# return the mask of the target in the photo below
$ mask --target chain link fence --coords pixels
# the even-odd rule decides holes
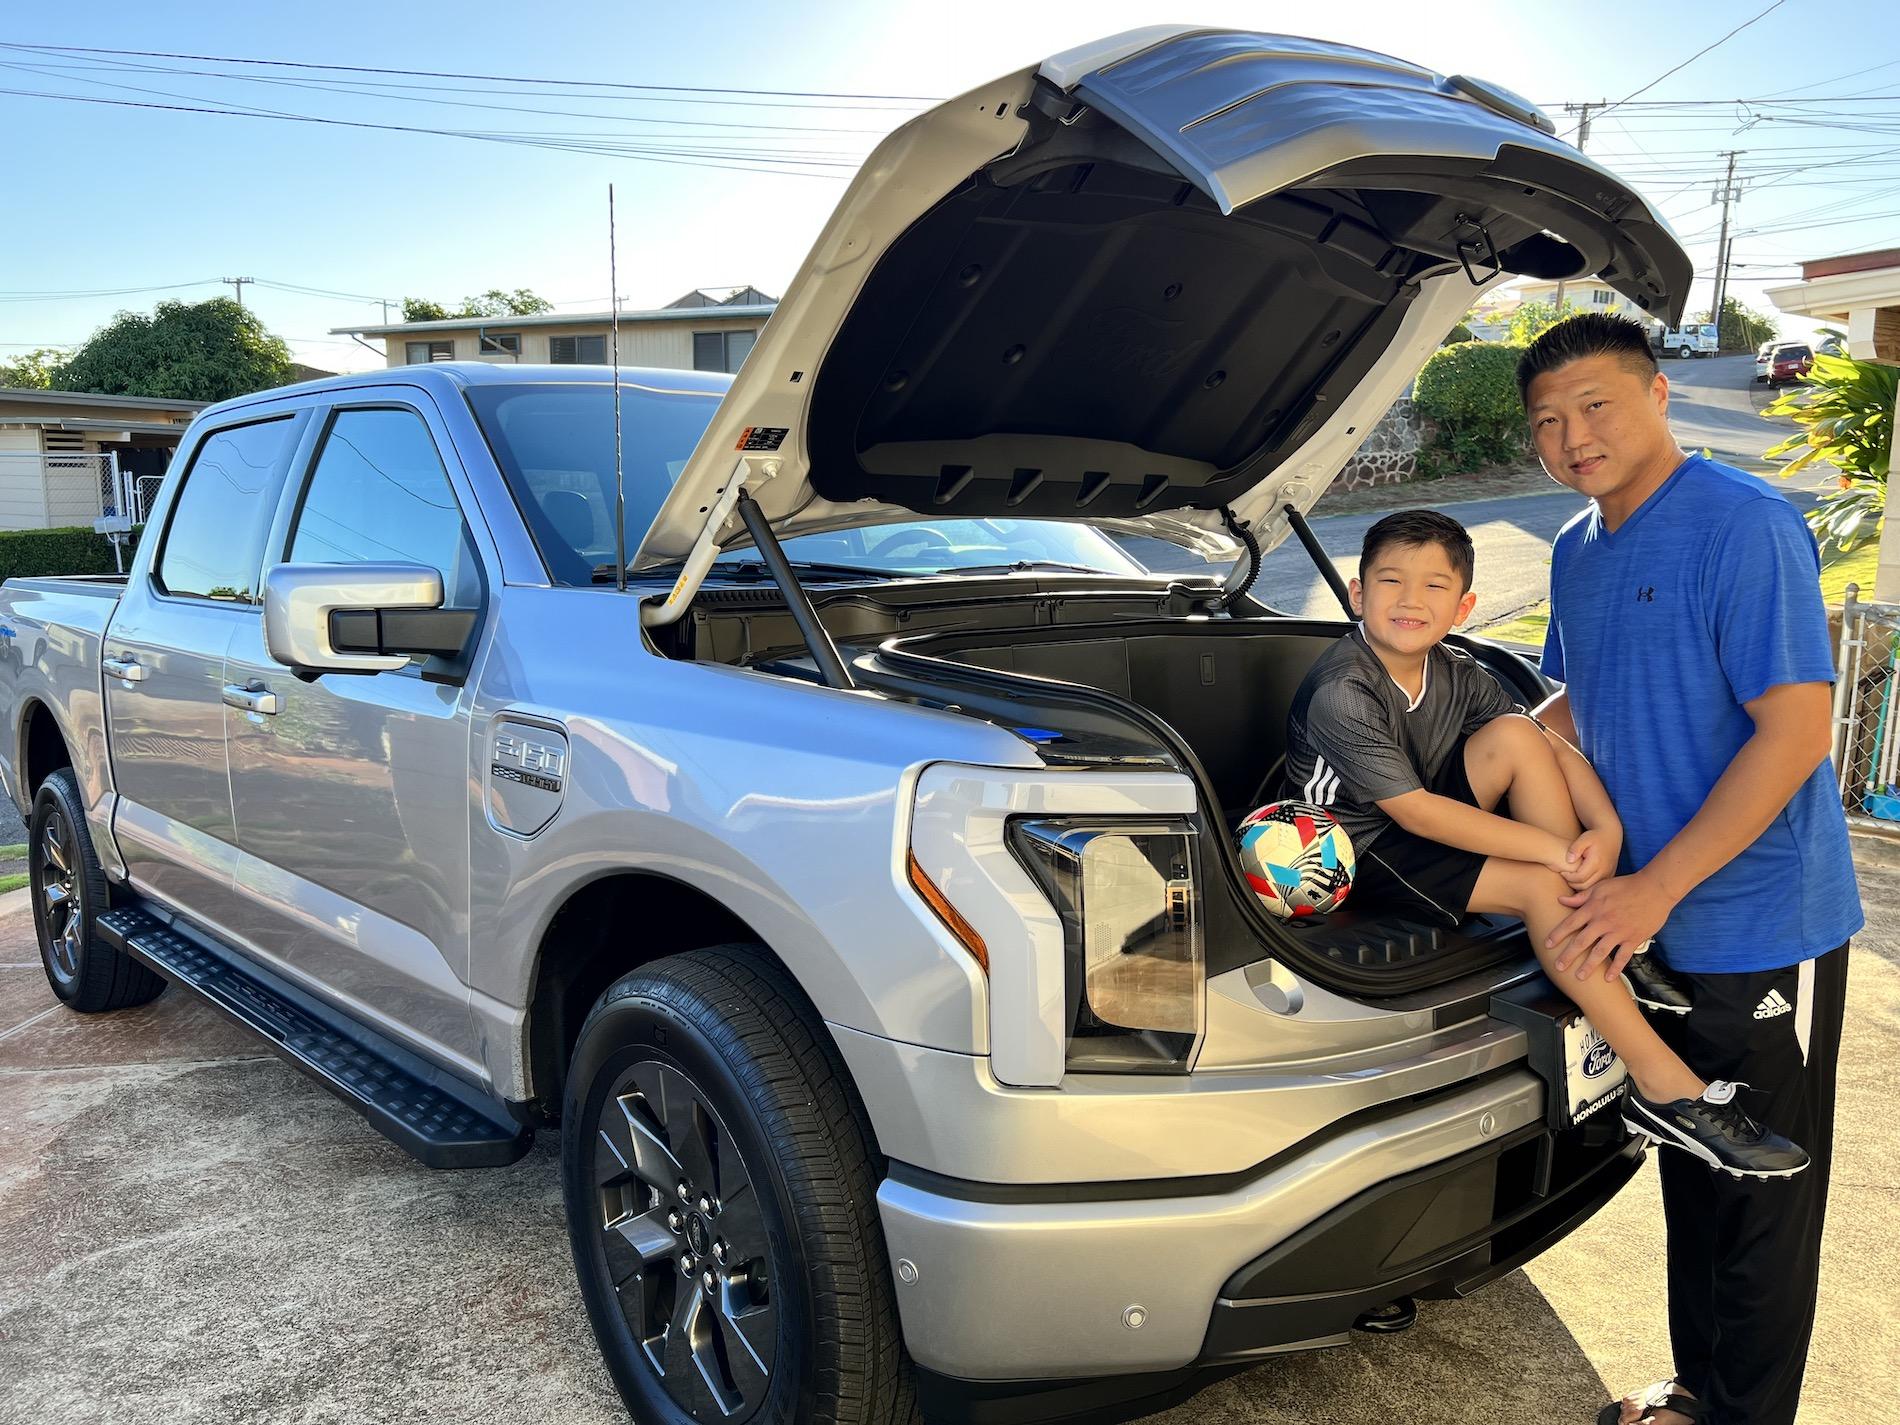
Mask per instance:
[[[1900,683],[1900,606],[1860,601],[1858,587],[1849,584],[1845,596],[1835,698],[1834,757],[1844,807],[1851,825],[1900,837]]]
[[[0,528],[34,528],[89,527],[102,516],[130,514],[134,523],[141,523],[163,477],[135,477],[120,468],[116,454],[75,451],[0,452]]]

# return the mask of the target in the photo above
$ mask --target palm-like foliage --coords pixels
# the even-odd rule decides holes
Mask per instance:
[[[1819,539],[1848,550],[1861,538],[1875,531],[1883,515],[1894,433],[1896,392],[1900,390],[1900,369],[1816,353],[1806,383],[1782,395],[1762,412],[1767,418],[1789,417],[1800,429],[1765,453],[1769,456],[1796,455],[1781,473],[1788,477],[1821,460],[1840,471],[1839,488],[1827,494],[1807,518]]]

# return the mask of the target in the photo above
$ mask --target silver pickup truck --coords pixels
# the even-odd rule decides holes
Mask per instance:
[[[1477,292],[1511,274],[1595,275],[1674,323],[1691,267],[1655,210],[1505,90],[1355,49],[1288,37],[1158,28],[1076,49],[943,104],[894,132],[861,169],[739,375],[476,363],[376,371],[225,402],[195,420],[124,579],[17,579],[0,596],[1,773],[30,822],[33,911],[53,991],[79,1013],[142,1003],[169,982],[206,996],[432,1166],[505,1165],[557,1124],[575,1264],[600,1349],[640,1421],[1034,1421],[1149,1409],[1262,1357],[1408,1321],[1412,1299],[1467,1294],[1576,1227],[1631,1177],[1641,1150],[1587,1106],[1570,1015],[1539,976],[1516,924],[1475,918],[1453,930],[1345,910],[1298,926],[1267,915],[1239,870],[1231,829],[1279,787],[1285,709],[1306,668],[1350,624],[1283,616],[1248,596],[1261,552],[1286,538]],[[1465,645],[1527,700],[1542,691],[1532,668],[1494,645]],[[1122,552],[1159,539],[1187,554],[1158,576]]]

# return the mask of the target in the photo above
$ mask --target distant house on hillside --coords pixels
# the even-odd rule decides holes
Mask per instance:
[[[1479,340],[1495,341],[1508,339],[1511,320],[1520,306],[1529,303],[1554,304],[1559,284],[1551,281],[1523,280],[1491,292],[1474,309],[1466,324]],[[1648,327],[1657,326],[1656,321],[1638,305],[1606,283],[1593,278],[1567,280],[1563,285],[1563,300],[1566,307],[1603,314],[1628,316]]]
[[[547,364],[604,364],[610,360],[612,312],[548,313],[518,317],[464,318],[335,329],[333,334],[382,339],[390,367],[442,361]],[[697,289],[662,308],[619,313],[621,365],[737,372],[778,300],[748,285],[722,297]]]

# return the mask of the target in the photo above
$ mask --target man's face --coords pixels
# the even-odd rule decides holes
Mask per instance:
[[[1676,463],[1676,446],[1667,424],[1668,382],[1660,373],[1646,379],[1612,355],[1582,357],[1534,378],[1525,399],[1539,461],[1554,480],[1593,499],[1611,498]]]
[[[1377,551],[1360,579],[1351,580],[1350,591],[1355,612],[1362,616],[1365,635],[1373,644],[1405,657],[1419,657],[1468,617],[1476,602],[1442,546],[1433,542],[1415,546],[1388,544]]]

